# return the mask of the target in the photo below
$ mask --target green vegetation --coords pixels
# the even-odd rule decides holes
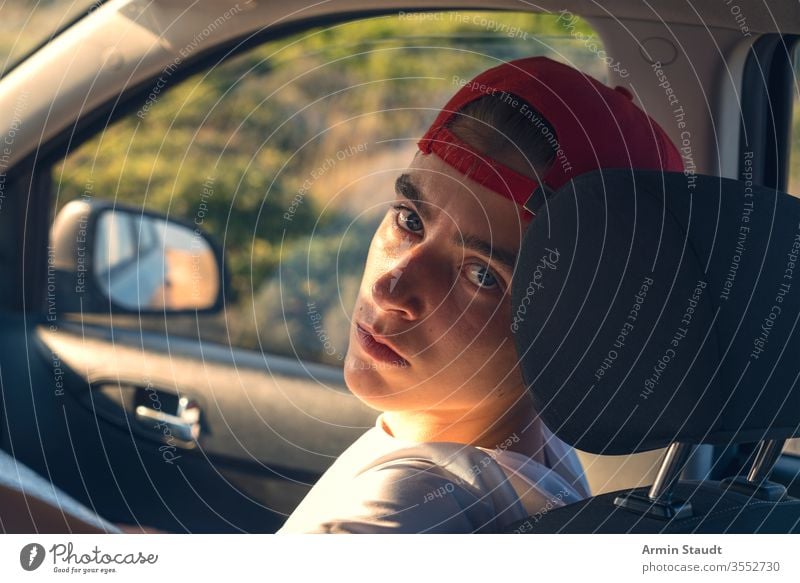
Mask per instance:
[[[70,153],[53,171],[57,190],[56,209],[85,192],[192,220],[198,217],[204,185],[212,184],[213,195],[206,198],[202,224],[224,247],[237,301],[229,305],[224,317],[204,319],[200,331],[204,339],[337,364],[346,349],[349,311],[353,304],[372,232],[393,193],[392,181],[413,155],[415,143],[441,106],[457,88],[453,77],[465,79],[504,60],[539,54],[568,61],[598,77],[605,77],[605,65],[558,24],[556,16],[537,15],[461,13],[428,17],[405,15],[372,19],[320,29],[264,45],[145,98],[138,112],[131,113]],[[197,322],[169,323],[171,333],[196,334]],[[591,32],[581,21],[576,29],[590,36]],[[170,70],[161,78],[170,82]],[[318,323],[310,312],[321,314]]]

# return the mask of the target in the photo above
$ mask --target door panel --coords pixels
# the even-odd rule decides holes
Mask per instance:
[[[145,524],[176,532],[274,532],[336,456],[372,424],[377,414],[347,392],[340,370],[262,358],[244,351],[228,351],[226,363],[222,350],[203,355],[201,345],[170,341],[171,353],[163,348],[164,338],[115,330],[113,342],[103,338],[103,329],[64,324],[56,332],[43,325],[29,327],[31,385],[35,393],[18,392],[5,406],[13,429],[5,439],[21,462],[28,464],[111,521]],[[175,438],[162,440],[134,416],[132,387],[137,387],[147,395],[157,388],[163,395],[182,395],[200,404],[201,432],[195,448],[187,449]],[[24,377],[24,370],[14,371],[3,361],[3,379]],[[11,345],[19,336],[4,334],[5,342]],[[25,324],[17,320],[17,331]]]

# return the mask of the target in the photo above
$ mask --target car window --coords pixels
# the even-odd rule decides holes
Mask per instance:
[[[415,154],[416,141],[460,83],[500,61],[541,54],[569,63],[604,81],[610,66],[599,41],[585,22],[565,12],[551,15],[467,12],[392,15],[313,30],[250,50],[164,90],[175,68],[167,68],[135,110],[71,152],[53,168],[55,212],[75,198],[105,198],[158,211],[201,225],[223,246],[235,296],[219,316],[196,316],[114,318],[114,324],[148,328],[233,346],[339,366],[346,351],[350,316],[372,234],[394,195],[394,180]]]
[[[60,30],[77,18],[99,7],[105,0],[49,0],[45,1],[25,0],[3,0],[2,5],[2,18],[0,18],[0,77],[17,62],[40,44],[48,40]]]
[[[794,82],[794,94],[792,116],[792,125],[790,143],[788,192],[796,196],[800,196],[800,79],[797,78],[797,72],[800,71],[800,46],[796,42],[793,59],[795,75]],[[800,455],[800,439],[788,440],[784,448],[784,452]]]
[[[792,115],[792,126],[790,144],[788,192],[796,196],[800,196],[800,80],[796,76],[800,68],[800,45],[795,47],[793,59],[795,75],[794,82],[794,95]]]

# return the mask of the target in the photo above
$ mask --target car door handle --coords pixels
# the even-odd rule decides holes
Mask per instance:
[[[185,397],[181,397],[178,402],[177,412],[172,414],[144,405],[138,405],[135,409],[135,419],[144,424],[152,424],[155,431],[161,432],[164,437],[172,436],[176,439],[186,442],[194,442],[200,435],[200,409],[197,403]]]

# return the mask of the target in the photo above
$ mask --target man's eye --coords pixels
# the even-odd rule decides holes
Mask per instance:
[[[396,212],[396,222],[399,227],[405,230],[415,233],[419,233],[423,227],[421,219],[416,212],[402,205],[393,206]]]
[[[481,289],[495,289],[499,287],[499,281],[491,269],[484,265],[475,264],[467,266],[466,273],[469,280]]]

